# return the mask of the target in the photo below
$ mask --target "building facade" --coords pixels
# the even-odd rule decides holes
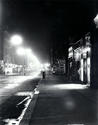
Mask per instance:
[[[85,84],[88,84],[89,85],[91,81],[90,75],[91,73],[90,74],[91,68],[91,46],[90,37],[90,33],[89,33],[85,35],[84,38],[81,39],[69,47],[68,52],[68,75],[70,80],[80,81]]]

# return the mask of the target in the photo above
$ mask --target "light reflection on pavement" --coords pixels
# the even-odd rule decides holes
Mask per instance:
[[[34,73],[30,74],[30,76],[9,76],[5,77],[7,76],[1,78],[0,81],[0,104],[2,104],[2,103],[4,99],[4,98],[8,98],[6,97],[12,94],[10,93],[12,93],[26,81],[33,79],[38,77],[40,73],[39,71],[35,71],[37,72],[32,72]]]

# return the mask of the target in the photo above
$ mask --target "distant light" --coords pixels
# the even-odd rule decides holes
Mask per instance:
[[[44,67],[49,67],[51,65],[48,63],[43,64],[46,66]]]
[[[17,54],[20,55],[25,55],[25,49],[21,47],[20,46],[17,50]]]
[[[98,28],[98,13],[94,19],[95,25],[96,23],[96,28]]]
[[[50,64],[48,63],[43,63],[45,64],[41,64],[41,69],[42,71],[50,69],[49,68]]]
[[[34,69],[38,70],[36,69],[40,70],[41,69],[41,65],[38,59],[34,53],[33,53],[31,49],[26,49],[25,54],[27,56],[28,64],[30,67],[30,68]]]
[[[35,70],[39,69],[40,70],[41,69],[41,65],[38,59],[35,54],[34,54],[30,48],[25,48],[19,47],[16,52],[17,52],[18,55],[23,56],[27,59],[27,65],[32,69],[30,70],[34,69],[32,70],[37,69]]]
[[[18,45],[22,44],[23,39],[22,38],[20,35],[13,35],[10,40],[11,44],[14,45]]]

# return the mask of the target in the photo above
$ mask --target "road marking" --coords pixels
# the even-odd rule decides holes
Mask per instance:
[[[27,97],[19,103],[18,102],[17,106],[21,105],[21,104],[31,98],[29,97]]]

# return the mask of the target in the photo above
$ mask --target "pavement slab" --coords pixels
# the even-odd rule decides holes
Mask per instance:
[[[46,80],[41,80],[41,81],[38,88],[40,92],[40,93],[38,96],[35,107],[34,106],[33,112],[29,121],[29,125],[73,125],[98,125],[98,106],[97,101],[95,102],[93,98],[97,98],[98,96],[97,92],[93,90],[93,94],[92,92],[92,89],[88,88],[82,89],[83,90],[77,89],[67,89],[63,87],[62,89],[58,87],[54,87],[54,85],[63,84],[68,84],[65,79],[62,79],[62,77],[52,76],[50,76],[45,79]]]

